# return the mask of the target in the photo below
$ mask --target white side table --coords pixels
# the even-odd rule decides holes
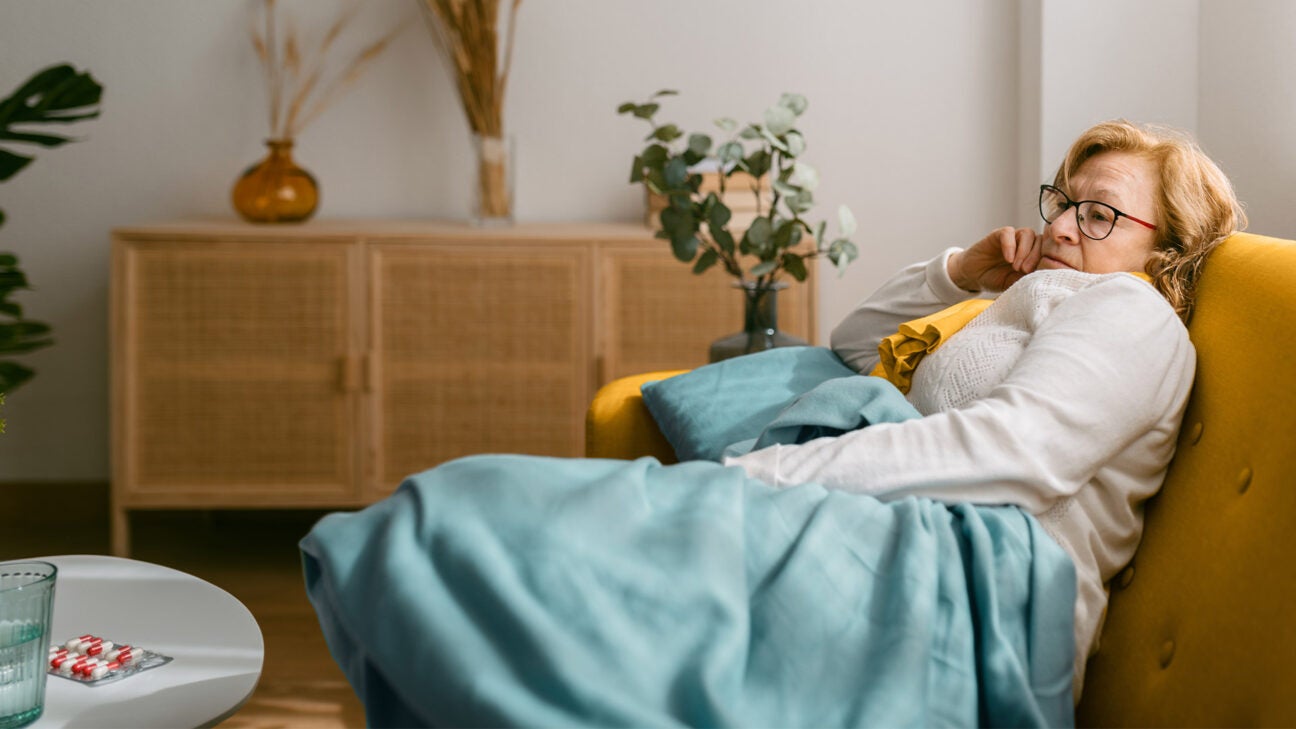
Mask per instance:
[[[224,590],[189,574],[156,564],[114,557],[81,555],[36,558],[58,566],[51,644],[87,633],[169,655],[175,660],[120,681],[93,687],[55,676],[48,676],[44,713],[32,729],[59,727],[209,727],[231,716],[252,694],[262,670],[264,646],[260,628],[245,606]]]

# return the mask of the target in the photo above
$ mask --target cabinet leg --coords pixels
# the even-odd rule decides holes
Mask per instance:
[[[130,556],[130,524],[128,510],[114,504],[110,509],[110,533],[111,551],[114,556],[126,558]]]

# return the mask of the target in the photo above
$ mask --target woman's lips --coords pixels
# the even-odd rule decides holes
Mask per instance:
[[[1059,268],[1074,269],[1074,267],[1059,259],[1046,255],[1041,258],[1041,261],[1039,267],[1050,268]]]

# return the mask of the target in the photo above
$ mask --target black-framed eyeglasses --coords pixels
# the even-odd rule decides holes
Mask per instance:
[[[1110,235],[1118,219],[1124,217],[1149,229],[1156,230],[1157,226],[1123,212],[1105,203],[1089,200],[1073,201],[1061,190],[1053,185],[1043,184],[1040,188],[1039,211],[1045,222],[1051,224],[1068,210],[1074,207],[1080,232],[1086,237],[1092,240],[1102,240]]]

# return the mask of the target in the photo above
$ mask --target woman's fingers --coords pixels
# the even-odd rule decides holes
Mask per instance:
[[[1040,249],[1038,237],[1031,228],[1019,228],[1014,230],[1013,235],[1015,243],[1015,252],[1012,264],[1014,270],[1024,274],[1032,272],[1038,263]]]

